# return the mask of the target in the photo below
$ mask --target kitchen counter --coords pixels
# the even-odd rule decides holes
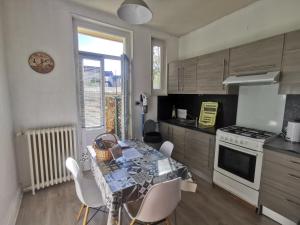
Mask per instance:
[[[208,128],[197,126],[195,126],[195,123],[186,123],[182,121],[180,121],[176,119],[171,119],[169,120],[162,120],[159,122],[164,122],[169,124],[178,126],[202,132],[210,134],[215,135],[217,130],[215,127]]]
[[[279,136],[277,136],[277,137],[270,141],[265,144],[264,147],[265,149],[272,150],[280,152],[293,156],[298,157],[300,158],[300,143],[294,143],[286,141],[285,140],[283,137]]]

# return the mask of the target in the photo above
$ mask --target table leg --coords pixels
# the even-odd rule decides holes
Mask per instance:
[[[114,222],[115,221],[112,214],[111,210],[109,210],[107,221],[107,225],[115,225]]]
[[[118,221],[118,225],[122,225],[122,208],[124,207],[120,206],[119,210]]]

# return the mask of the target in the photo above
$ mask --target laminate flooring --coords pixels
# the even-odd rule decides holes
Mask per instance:
[[[198,187],[196,193],[192,193],[182,192],[182,200],[171,217],[172,225],[259,225],[275,225],[278,224],[264,216],[257,215],[254,209],[241,201],[229,193],[202,180],[197,179]],[[34,196],[30,193],[24,194],[16,225],[75,225],[83,223],[81,222],[76,223],[75,217],[80,207],[80,203],[76,196],[74,182],[63,183],[37,192]],[[107,214],[99,213],[89,224],[106,225]],[[128,225],[130,221],[125,211],[123,214],[123,224]]]

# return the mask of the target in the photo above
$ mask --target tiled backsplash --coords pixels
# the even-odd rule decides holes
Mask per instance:
[[[284,127],[286,126],[288,121],[299,120],[300,120],[300,95],[287,95],[286,102],[284,117],[283,126]]]
[[[217,121],[217,127],[222,127],[231,125],[235,124],[236,120],[237,107],[238,97],[237,95],[205,95],[189,94],[185,95],[175,94],[177,95],[159,96],[158,99],[158,120],[165,120],[171,118],[172,108],[174,104],[176,108],[180,108],[187,109],[189,114],[195,117],[199,117],[201,105],[203,101],[215,101],[219,102],[220,106],[220,110],[218,114]]]

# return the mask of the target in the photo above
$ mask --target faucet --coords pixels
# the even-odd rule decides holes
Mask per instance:
[[[198,127],[198,117],[188,113],[187,116],[191,118],[191,119],[195,119],[195,127]]]

